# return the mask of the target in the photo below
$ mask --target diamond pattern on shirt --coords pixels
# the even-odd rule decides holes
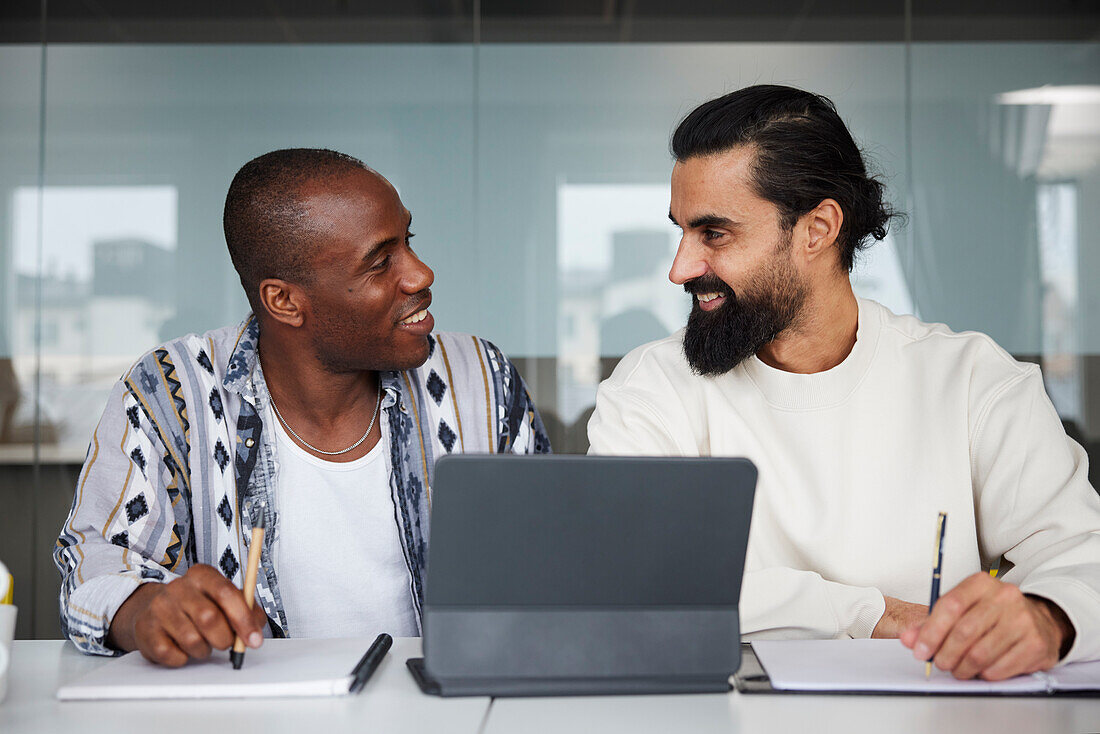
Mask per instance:
[[[432,369],[426,382],[426,387],[437,406],[440,405],[445,394],[446,390],[446,385],[442,379],[436,371]]]
[[[144,493],[142,492],[125,504],[128,522],[132,524],[141,518],[148,514],[148,505]]]
[[[224,413],[223,407],[220,395],[216,387],[211,390],[208,401],[213,414],[217,421],[221,421]]]
[[[128,548],[129,544],[128,533],[124,532],[119,532],[111,537],[109,542],[119,547]]]
[[[143,453],[139,447],[136,447],[131,451],[130,456],[131,460],[138,466],[144,475],[146,466],[146,460]]]
[[[226,468],[230,461],[230,457],[222,442],[219,438],[216,442],[213,458],[214,458],[222,472],[224,474]]]
[[[209,374],[214,375],[214,369],[209,357],[204,349],[200,349],[196,357],[196,360]]]
[[[232,528],[233,514],[232,507],[227,497],[224,494],[217,508],[217,512],[219,516],[223,521],[227,528]]]
[[[227,546],[224,551],[219,562],[219,566],[226,578],[233,579],[239,568],[239,564],[234,553],[232,552],[231,548]]]
[[[451,453],[457,437],[453,430],[447,425],[445,421],[441,420],[439,424],[438,437],[441,442],[448,453]]]

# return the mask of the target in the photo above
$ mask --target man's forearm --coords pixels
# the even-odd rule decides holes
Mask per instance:
[[[900,637],[905,630],[924,621],[928,614],[928,607],[922,604],[908,602],[891,597],[884,597],[886,604],[885,610],[881,618],[871,634],[872,638],[886,638],[891,639]]]

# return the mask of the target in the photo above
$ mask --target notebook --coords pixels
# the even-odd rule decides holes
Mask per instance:
[[[114,659],[61,687],[56,694],[60,700],[177,699],[273,697],[317,697],[347,695],[352,678],[351,672],[370,644],[370,639],[268,639],[260,649],[248,649],[241,670],[233,670],[227,652],[217,651],[208,659],[190,662],[181,668],[167,668],[148,662],[137,651]]]
[[[802,692],[964,695],[1036,695],[1059,694],[1100,695],[1100,662],[1073,663],[1047,671],[996,682],[977,680],[957,680],[949,674],[934,668],[930,678],[925,678],[925,665],[897,640],[794,640],[754,641],[751,647],[759,668],[748,661],[734,679],[741,692]]]

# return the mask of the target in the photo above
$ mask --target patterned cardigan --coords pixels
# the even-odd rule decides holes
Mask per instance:
[[[273,563],[279,528],[275,497],[278,462],[273,432],[263,430],[270,400],[257,354],[258,322],[250,316],[242,325],[176,339],[144,355],[115,386],[93,437],[75,492],[72,508],[55,547],[54,560],[63,578],[60,596],[61,627],[83,652],[114,655],[106,640],[113,614],[141,583],[170,581],[198,562],[213,565],[238,587],[243,583],[242,559],[247,557],[251,526],[263,513],[267,526],[256,593],[268,617],[271,636],[290,636]],[[414,370],[382,373],[382,438],[398,530],[419,625],[429,528],[434,459],[446,453],[549,453],[549,441],[523,381],[514,365],[492,343],[469,335],[442,333],[431,336],[427,363]]]

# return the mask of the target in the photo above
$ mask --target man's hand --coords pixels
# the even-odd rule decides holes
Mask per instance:
[[[907,629],[922,622],[928,615],[928,609],[926,605],[912,603],[886,596],[885,598],[886,606],[883,614],[873,631],[871,637],[876,639],[889,638],[896,639]]]
[[[196,565],[188,570],[185,575],[166,584],[144,583],[124,602],[113,618],[108,637],[109,644],[125,651],[138,650],[150,661],[171,667],[183,666],[190,658],[209,657],[213,648],[223,650],[233,646],[235,633],[250,647],[259,647],[262,643],[266,616],[258,604],[249,609],[240,590],[210,565]]]
[[[931,658],[936,666],[961,680],[977,677],[993,681],[1047,669],[1055,665],[1073,639],[1074,629],[1063,611],[1054,604],[1042,598],[1025,596],[1016,586],[999,581],[982,572],[971,576],[940,598],[925,621],[904,631],[901,637],[902,644],[914,650],[914,657],[922,661]]]

